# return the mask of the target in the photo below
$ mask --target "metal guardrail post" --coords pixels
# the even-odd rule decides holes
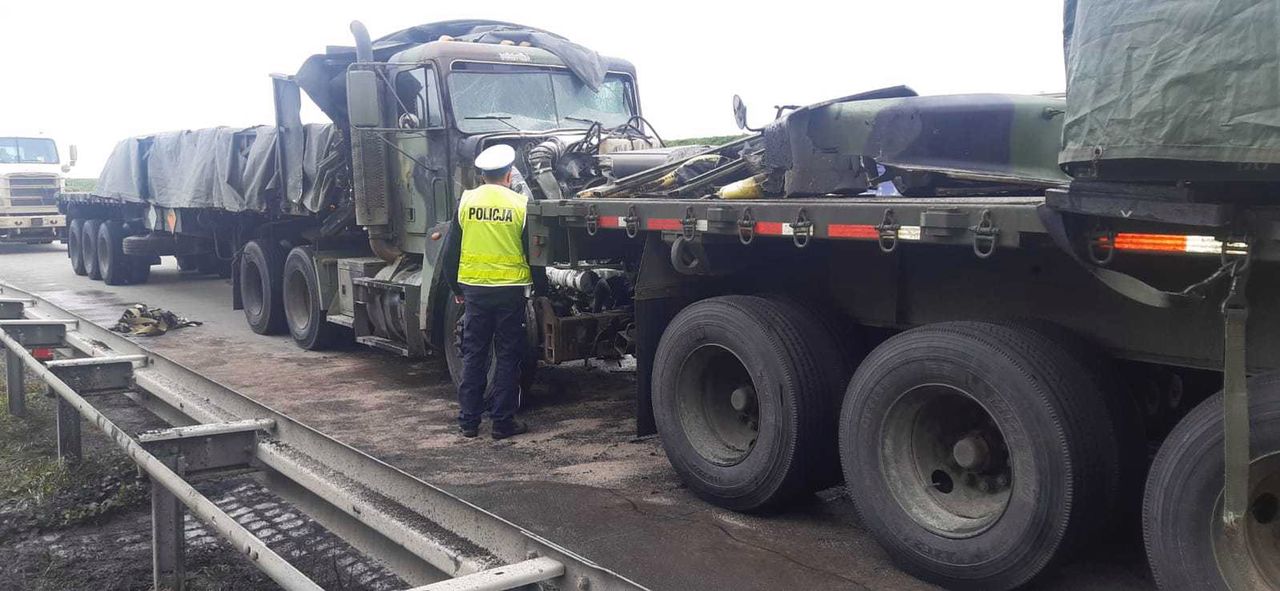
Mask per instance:
[[[11,415],[21,417],[26,415],[25,392],[24,369],[21,356],[19,352],[6,348],[5,352],[6,374],[6,384],[8,395],[8,410]]]
[[[78,463],[82,458],[81,431],[81,416],[77,409],[61,397],[56,394],[51,387],[47,387],[49,394],[56,398],[57,402],[56,418],[57,452],[61,461],[69,463]]]
[[[166,589],[172,591],[182,591],[185,587],[185,569],[184,565],[185,543],[183,522],[184,506],[172,492],[163,486],[152,484],[151,491],[152,533],[153,561],[153,584],[155,589]],[[158,460],[175,473],[180,473],[178,454],[156,455]]]

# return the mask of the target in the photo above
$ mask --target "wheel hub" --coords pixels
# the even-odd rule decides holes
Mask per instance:
[[[732,408],[739,412],[744,413],[754,406],[755,402],[755,393],[754,388],[747,386],[734,389],[730,396],[730,403]]]
[[[1003,513],[1011,498],[1012,468],[1006,443],[992,415],[969,394],[949,385],[930,384],[914,388],[901,396],[888,411],[882,429],[882,464],[890,490],[906,512],[921,525],[944,537],[963,538],[977,535],[995,523]]]
[[[693,447],[704,459],[717,465],[728,466],[740,463],[749,456],[757,441],[759,428],[759,411],[756,389],[745,366],[735,353],[720,345],[706,345],[696,350],[682,364],[678,380],[681,419],[685,433]]]
[[[990,458],[990,449],[984,438],[979,435],[969,435],[956,442],[952,449],[953,459],[958,466],[968,471],[982,471],[986,468]]]

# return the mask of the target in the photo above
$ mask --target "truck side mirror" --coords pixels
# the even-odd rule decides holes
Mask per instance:
[[[747,109],[744,102],[739,95],[735,94],[733,97],[733,109],[735,121],[739,130],[747,130]]]
[[[69,146],[69,166],[75,166],[78,159],[78,149],[76,145],[73,144]]]
[[[379,102],[379,87],[376,72],[369,70],[350,70],[347,74],[347,97],[348,115],[351,126],[358,128],[373,128],[381,126],[381,106]]]

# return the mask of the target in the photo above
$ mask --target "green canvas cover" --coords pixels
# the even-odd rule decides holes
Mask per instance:
[[[1222,163],[1280,164],[1280,0],[1066,0],[1064,19],[1067,75],[1067,110],[1063,133],[1062,164],[1148,159]]]

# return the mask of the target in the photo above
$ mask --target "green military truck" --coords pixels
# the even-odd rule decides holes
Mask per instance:
[[[1141,522],[1157,581],[1165,589],[1280,587],[1277,509],[1280,481],[1280,360],[1276,220],[1265,159],[1236,163],[1247,179],[1195,161],[1136,159],[1127,142],[1078,127],[1111,100],[1077,101],[1090,53],[1076,52],[1069,97],[986,95],[923,97],[902,86],[781,111],[764,128],[752,129],[741,101],[734,112],[748,136],[719,147],[666,148],[641,115],[633,68],[540,30],[482,20],[416,26],[374,41],[356,24],[356,46],[312,57],[295,77],[274,77],[277,123],[269,127],[134,138],[117,149],[122,156],[95,193],[63,202],[72,227],[99,239],[79,259],[140,269],[161,256],[195,257],[233,276],[233,297],[256,332],[288,331],[302,348],[321,348],[344,336],[407,356],[441,352],[457,376],[456,325],[460,313],[442,284],[437,258],[460,191],[477,183],[471,159],[494,142],[513,145],[529,205],[530,252],[554,286],[529,303],[530,363],[636,356],[638,430],[659,435],[675,469],[696,495],[733,510],[765,512],[843,480],[863,523],[904,570],[952,589],[1010,589],[1028,584],[1098,541]],[[171,190],[194,169],[174,154],[225,162],[193,200]],[[1077,39],[1103,31],[1107,17],[1070,5]],[[302,90],[330,117],[332,126],[303,126],[297,116]],[[117,281],[145,280],[135,269]]]

